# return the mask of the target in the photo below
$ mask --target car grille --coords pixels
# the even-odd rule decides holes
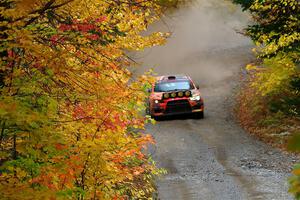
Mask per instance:
[[[191,107],[188,101],[189,100],[173,100],[175,101],[170,101],[167,103],[167,107],[166,108],[165,113],[174,113],[187,112],[191,112]]]

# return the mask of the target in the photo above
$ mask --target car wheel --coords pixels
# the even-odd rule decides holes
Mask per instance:
[[[200,112],[197,113],[197,118],[202,119],[204,118],[204,111]]]
[[[152,118],[157,121],[160,121],[161,119],[161,117],[157,116],[153,116]]]

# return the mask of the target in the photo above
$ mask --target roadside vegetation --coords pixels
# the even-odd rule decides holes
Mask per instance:
[[[144,109],[144,102],[148,80],[147,76],[133,77],[127,67],[136,64],[126,55],[126,51],[136,51],[165,43],[166,34],[158,32],[145,36],[140,35],[148,25],[159,19],[162,7],[152,0],[117,1],[111,0],[102,1],[90,0],[86,1],[78,0],[1,0],[0,5],[1,12],[0,21],[0,45],[1,62],[0,75],[0,198],[20,200],[33,199],[152,199],[155,190],[154,177],[161,172],[144,150],[149,144],[154,143],[153,138],[145,132],[144,125],[149,120],[141,114]]]
[[[253,50],[258,59],[246,67],[247,72],[247,76],[243,77],[244,83],[238,99],[237,115],[242,126],[251,133],[272,144],[287,149],[289,146],[291,150],[300,151],[299,133],[300,135],[300,27],[300,0],[267,0],[263,1],[257,0],[234,0],[234,2],[239,4],[253,16],[254,23],[246,28],[245,34],[252,38],[257,47]],[[290,191],[294,194],[297,199],[300,199],[300,174],[299,165],[295,167],[294,175],[290,180],[291,186]]]

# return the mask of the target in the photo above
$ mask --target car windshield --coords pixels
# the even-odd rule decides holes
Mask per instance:
[[[176,82],[168,82],[156,83],[154,88],[154,92],[164,92],[180,90],[188,90],[193,89],[193,88],[192,84],[188,81],[180,81]]]

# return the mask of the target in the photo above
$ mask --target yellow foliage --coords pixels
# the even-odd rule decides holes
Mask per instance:
[[[3,55],[1,59],[0,119],[1,137],[1,170],[7,171],[1,178],[0,195],[8,199],[75,199],[106,199],[134,197],[138,199],[143,198],[151,198],[154,190],[153,175],[159,172],[153,163],[142,152],[146,145],[153,142],[150,136],[142,133],[147,118],[142,116],[146,94],[146,87],[151,80],[144,76],[134,80],[127,67],[134,64],[126,55],[127,50],[141,50],[145,48],[163,44],[168,34],[158,32],[145,36],[141,34],[148,26],[159,18],[160,8],[154,1],[124,1],[68,0],[18,0],[5,2],[1,10],[3,31],[1,31],[1,47],[0,51]]]

